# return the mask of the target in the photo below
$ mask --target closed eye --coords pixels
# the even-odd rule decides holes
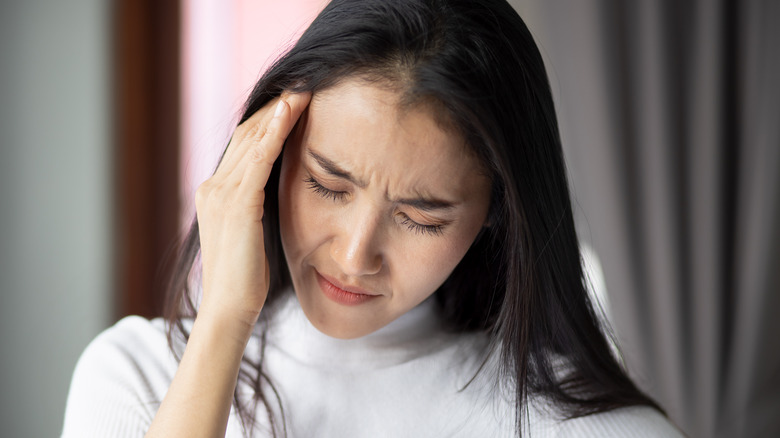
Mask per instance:
[[[400,212],[398,214],[400,224],[406,227],[410,231],[416,234],[437,235],[442,235],[445,224],[430,225],[417,223],[404,213]],[[304,181],[309,189],[323,198],[337,202],[344,201],[350,193],[344,191],[338,191],[332,190],[326,187],[309,175]]]
[[[335,191],[327,188],[310,176],[304,180],[308,187],[310,189],[315,193],[326,199],[330,199],[334,201],[342,201],[347,197],[348,193],[343,191]]]
[[[428,225],[420,224],[414,221],[407,215],[403,213],[399,213],[400,217],[401,217],[400,224],[406,226],[408,230],[418,234],[441,235],[444,225]]]

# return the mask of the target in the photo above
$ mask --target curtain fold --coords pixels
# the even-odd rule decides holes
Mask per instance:
[[[739,67],[739,118],[738,147],[736,152],[737,170],[735,216],[734,270],[733,329],[728,335],[732,350],[728,356],[726,377],[730,377],[723,391],[722,412],[728,415],[723,436],[729,433],[747,436],[780,436],[780,319],[775,315],[780,309],[780,27],[780,3],[766,0],[741,3],[738,14],[740,34],[736,63]]]
[[[579,231],[583,239],[589,241],[601,258],[615,326],[630,370],[637,382],[665,406],[671,418],[693,437],[780,437],[780,319],[773,314],[780,310],[780,29],[780,3],[767,0],[642,0],[628,3],[618,0],[518,0],[513,2],[540,44],[550,72],[573,189]]]

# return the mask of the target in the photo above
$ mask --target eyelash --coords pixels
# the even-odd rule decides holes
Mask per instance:
[[[324,198],[333,200],[334,201],[340,201],[344,199],[348,195],[347,192],[339,191],[334,191],[327,188],[322,185],[311,176],[307,178],[306,177],[305,181],[310,189],[317,194]]]
[[[427,225],[419,224],[410,219],[407,215],[402,213],[403,220],[402,218],[401,224],[404,225],[411,231],[418,234],[441,235],[442,231],[443,225]]]
[[[335,201],[342,201],[348,196],[348,192],[330,190],[321,184],[311,176],[304,179],[309,189],[323,198]],[[418,234],[441,235],[444,225],[425,225],[417,223],[411,219],[408,215],[401,213],[402,220],[401,220],[400,224],[406,226],[408,230]]]

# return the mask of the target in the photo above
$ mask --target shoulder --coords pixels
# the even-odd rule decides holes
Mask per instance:
[[[166,335],[166,326],[161,318],[150,320],[137,316],[132,316],[124,318],[97,336],[87,347],[77,363],[74,378],[86,373],[93,377],[110,377],[122,382],[126,379],[135,380],[140,374],[148,378],[158,378],[168,374],[164,371],[171,365],[176,366],[177,361],[169,347]],[[158,382],[148,381],[150,385]]]
[[[78,361],[72,379],[66,407],[63,436],[107,436],[120,430],[123,436],[142,436],[150,423],[176,371],[177,360],[168,347],[165,324],[161,319],[149,320],[132,315],[123,319],[97,336],[87,347]]]
[[[668,418],[655,409],[647,406],[632,406],[592,415],[566,420],[560,423],[556,436],[561,438],[566,437],[595,437],[604,438],[629,436],[640,438],[673,437],[683,437],[682,432],[673,425]]]

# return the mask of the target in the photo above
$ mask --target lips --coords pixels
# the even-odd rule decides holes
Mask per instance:
[[[361,304],[381,296],[356,286],[344,285],[334,278],[320,273],[315,270],[318,284],[323,293],[330,299],[340,304],[353,306]]]

